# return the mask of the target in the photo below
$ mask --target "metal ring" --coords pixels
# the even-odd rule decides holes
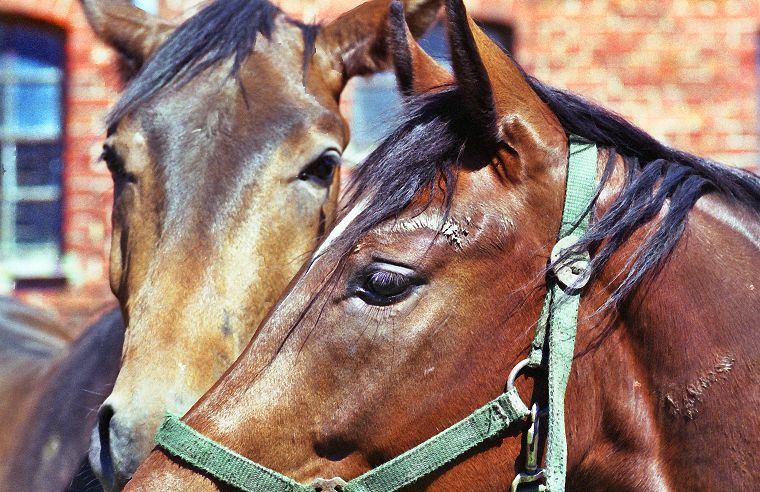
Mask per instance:
[[[507,386],[508,391],[514,388],[515,381],[517,377],[523,369],[529,365],[531,359],[527,358],[517,363],[511,371],[508,377]]]

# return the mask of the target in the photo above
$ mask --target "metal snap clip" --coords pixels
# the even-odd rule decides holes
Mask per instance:
[[[517,492],[520,485],[538,482],[545,480],[545,473],[544,469],[538,467],[538,454],[537,450],[539,438],[539,422],[540,414],[538,405],[534,403],[531,408],[531,424],[527,432],[526,439],[526,452],[525,471],[518,474],[513,481],[511,487],[511,492]],[[537,489],[540,491],[547,491],[545,484],[539,484]]]

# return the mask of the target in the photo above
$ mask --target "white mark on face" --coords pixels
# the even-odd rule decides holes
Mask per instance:
[[[368,198],[365,198],[354,207],[348,213],[332,230],[327,237],[318,248],[312,258],[317,258],[333,243],[345,232],[348,227],[368,205]]]
[[[133,135],[133,141],[135,145],[145,145],[146,141],[145,137],[142,132],[138,131],[135,131]]]
[[[423,229],[427,229],[440,234],[445,237],[449,244],[459,249],[462,248],[465,240],[469,234],[469,228],[473,222],[469,215],[460,220],[450,218],[446,219],[440,213],[425,213],[408,219],[389,222],[386,226],[382,227],[379,231],[392,232],[408,232]]]

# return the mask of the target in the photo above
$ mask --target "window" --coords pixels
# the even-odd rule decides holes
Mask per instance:
[[[41,277],[50,276],[57,271],[61,246],[62,102],[63,95],[64,37],[62,31],[44,25],[11,18],[0,18],[0,165],[3,171],[0,177],[0,260],[4,274],[14,277]]]
[[[398,118],[401,110],[401,97],[397,90],[395,77],[390,71],[371,76],[355,79],[352,83],[350,110],[351,141],[345,152],[345,156],[349,161],[360,162],[388,133]],[[438,21],[419,42],[423,49],[441,64],[450,67],[450,57],[443,25]],[[506,51],[511,52],[513,47],[513,33],[509,26],[494,22],[478,22],[481,28]]]

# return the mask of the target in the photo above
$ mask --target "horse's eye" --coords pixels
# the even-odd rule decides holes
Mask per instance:
[[[356,295],[365,302],[372,305],[384,306],[399,302],[407,297],[413,292],[414,288],[422,283],[419,279],[407,274],[397,271],[385,269],[374,269],[365,275],[356,289]]]
[[[324,153],[318,158],[305,167],[299,174],[299,179],[304,180],[311,181],[320,186],[327,187],[331,184],[336,170],[342,160],[339,153],[333,150],[331,150]]]
[[[125,175],[125,167],[124,162],[120,155],[115,150],[112,146],[105,144],[103,146],[103,151],[100,158],[105,162],[109,170],[114,177],[119,177]]]

